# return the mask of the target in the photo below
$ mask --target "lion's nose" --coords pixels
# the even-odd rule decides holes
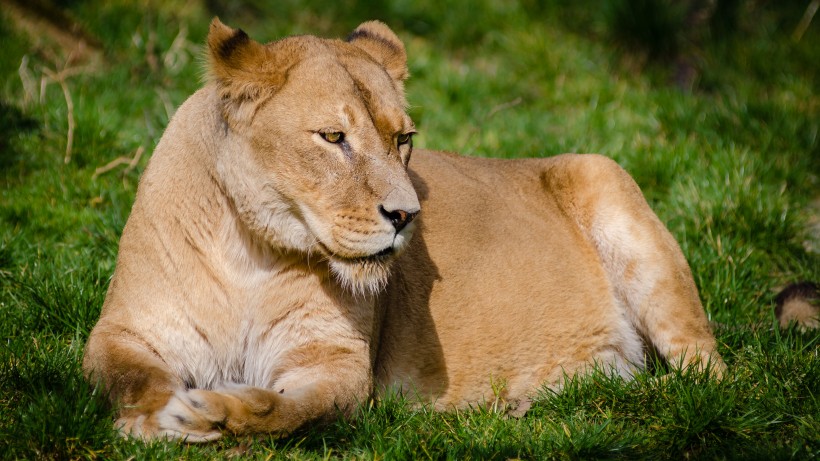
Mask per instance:
[[[412,211],[408,211],[400,209],[394,210],[388,210],[383,206],[379,206],[379,210],[382,215],[389,220],[394,227],[397,233],[401,231],[404,228],[418,215],[419,210]]]

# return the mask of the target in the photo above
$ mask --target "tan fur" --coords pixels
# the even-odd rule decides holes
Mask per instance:
[[[781,327],[787,327],[792,323],[797,324],[800,329],[805,330],[820,328],[820,310],[816,305],[801,299],[792,299],[783,304],[783,315],[779,320]]]
[[[820,328],[820,287],[813,283],[806,281],[789,285],[782,290],[775,298],[775,314],[781,327],[786,328],[792,324],[796,325],[799,330],[804,331]]]
[[[632,179],[612,161],[596,155],[566,155],[545,159],[489,160],[428,151],[415,152],[408,168],[411,146],[406,137],[416,130],[404,110],[403,80],[407,75],[405,49],[386,25],[374,21],[360,25],[347,42],[302,36],[263,45],[214,19],[208,39],[211,81],[177,110],[142,178],[132,213],[123,232],[118,261],[101,316],[88,341],[83,367],[90,378],[101,381],[119,407],[118,426],[123,433],[145,438],[168,437],[200,442],[218,438],[222,432],[286,434],[304,425],[338,417],[375,393],[400,391],[445,409],[500,399],[512,403],[529,399],[542,385],[557,385],[565,374],[581,373],[595,363],[627,378],[644,366],[645,347],[654,347],[674,365],[710,365],[718,375],[724,370],[686,262],[676,242],[649,208]]]

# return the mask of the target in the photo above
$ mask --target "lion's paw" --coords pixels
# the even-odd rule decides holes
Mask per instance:
[[[183,431],[179,428],[171,427],[166,427],[160,422],[159,413],[151,416],[142,414],[137,416],[122,417],[117,419],[114,425],[120,435],[124,437],[138,439],[147,442],[154,440],[179,440],[187,442],[204,442],[214,440],[220,437],[221,433],[217,431],[203,432],[199,432]]]
[[[193,389],[184,391],[179,391],[169,400],[167,404],[156,416],[159,437],[163,437],[180,440],[191,443],[198,443],[211,441],[220,438],[222,434],[219,428],[226,418],[225,409],[217,393],[206,390]]]
[[[114,425],[121,436],[136,438],[147,440],[156,436],[157,428],[156,424],[150,424],[154,421],[148,421],[147,415],[142,414],[134,416],[122,417],[117,419]]]

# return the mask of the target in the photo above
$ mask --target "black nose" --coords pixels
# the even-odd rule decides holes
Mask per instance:
[[[407,226],[418,214],[418,211],[412,212],[401,210],[388,211],[383,206],[379,206],[379,210],[382,215],[389,220],[394,227],[397,233]]]

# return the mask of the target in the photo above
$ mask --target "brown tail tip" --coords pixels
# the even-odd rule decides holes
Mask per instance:
[[[786,327],[791,323],[796,323],[801,330],[820,328],[820,288],[816,283],[804,281],[792,284],[784,288],[775,298],[775,314],[781,327]]]

